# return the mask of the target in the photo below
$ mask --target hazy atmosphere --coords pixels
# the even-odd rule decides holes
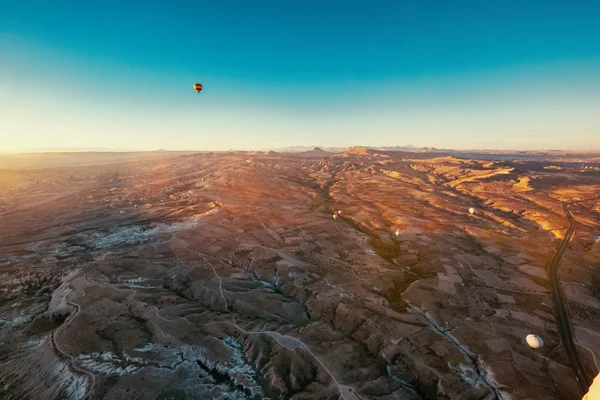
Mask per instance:
[[[12,1],[0,7],[0,400],[600,400],[600,2],[504,1],[178,1]]]
[[[355,145],[387,146],[408,144],[446,148],[535,149],[600,149],[600,7],[597,2],[580,2],[575,6],[553,1],[499,2],[466,1],[452,4],[444,2],[304,2],[293,5],[278,1],[228,2],[139,2],[23,1],[4,4],[0,18],[0,152],[50,148],[103,148],[137,150],[192,150],[265,149],[296,145],[346,146]],[[204,90],[198,97],[191,87],[194,82],[203,82]]]

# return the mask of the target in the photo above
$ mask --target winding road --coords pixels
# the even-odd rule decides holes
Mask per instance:
[[[565,349],[570,366],[576,378],[577,382],[582,394],[587,392],[590,384],[580,359],[573,339],[571,326],[565,306],[565,301],[557,275],[557,267],[561,259],[567,248],[575,229],[575,222],[568,208],[570,203],[563,203],[562,206],[565,215],[569,222],[569,227],[560,246],[554,255],[550,265],[549,272],[552,291],[552,297],[556,320],[562,345]]]
[[[302,348],[311,355],[316,362],[327,372],[337,388],[342,400],[358,400],[362,399],[355,390],[348,386],[341,384],[335,377],[333,373],[329,370],[325,364],[304,342],[297,338],[289,335],[285,335],[275,331],[248,331],[240,327],[235,320],[235,315],[229,310],[229,306],[226,298],[224,295],[222,286],[223,282],[221,277],[217,272],[213,264],[207,259],[205,254],[190,248],[189,242],[180,238],[176,238],[185,243],[187,250],[196,254],[209,264],[219,281],[219,287],[221,298],[225,301],[226,312],[232,315],[232,322],[221,321],[217,321],[204,325],[221,324],[228,325],[247,335],[266,335],[274,339],[282,347],[292,351],[298,348]],[[160,316],[158,308],[154,307],[156,310],[156,314],[159,319],[169,322],[173,321]],[[189,324],[194,326],[186,317],[180,317],[176,319],[184,320]],[[181,260],[178,256],[176,251],[172,248],[175,255],[180,262]]]
[[[62,356],[70,361],[71,366],[75,371],[86,375],[90,378],[89,385],[86,389],[85,395],[82,400],[88,399],[94,390],[95,382],[95,374],[94,374],[86,369],[78,367],[76,357],[69,354],[62,349],[61,349],[56,340],[56,336],[59,332],[63,330],[76,318],[80,311],[80,306],[77,304],[67,300],[67,304],[75,308],[75,312],[69,316],[67,320],[58,328],[53,332],[51,334],[51,343],[53,346]]]
[[[575,221],[569,209],[570,203],[562,203],[562,209],[569,222],[569,226],[559,247],[553,257],[548,271],[552,292],[552,297],[556,321],[562,345],[565,349],[569,363],[582,393],[586,393],[590,384],[578,354],[566,308],[566,300],[560,288],[560,283],[557,276],[557,268],[575,231]],[[229,311],[229,305],[223,289],[223,280],[215,267],[206,257],[213,257],[190,248],[188,242],[183,239],[177,238],[186,245],[182,248],[195,254],[210,266],[218,282],[220,296],[225,306],[225,312],[232,314],[233,322],[217,321],[208,324],[221,324],[228,325],[247,335],[266,335],[273,339],[282,347],[290,350],[303,349],[327,372],[336,387],[342,399],[353,400],[362,398],[353,389],[340,383],[324,363],[306,344],[296,337],[273,331],[248,331],[239,326],[235,320],[234,314]],[[79,313],[80,309],[79,305],[69,301],[69,305],[75,308],[75,311],[64,324],[52,333],[51,340],[53,345],[65,358],[69,359],[74,370],[90,377],[90,384],[84,398],[88,398],[93,392],[95,385],[95,375],[91,372],[77,366],[77,362],[75,358],[61,349],[56,340],[56,335],[66,329]],[[444,334],[443,330],[436,326],[434,322],[429,320],[424,316],[436,331],[454,344],[471,359],[474,365],[478,367],[478,357],[465,350],[450,336]],[[485,376],[478,369],[478,373],[483,380],[494,392],[497,398],[502,398],[501,394],[494,385],[487,381]],[[365,280],[355,272],[351,265],[341,260],[323,255],[322,257],[351,266],[350,270],[361,280]],[[461,255],[475,276],[479,276],[465,257]],[[167,322],[174,321],[160,316],[158,308],[156,308],[156,316],[160,319]],[[171,248],[181,267],[184,263],[179,257],[176,250]],[[108,287],[108,284],[88,282],[86,273],[83,277],[88,283]],[[103,261],[110,252],[102,254],[98,261]],[[56,217],[55,224],[60,225],[59,217]],[[43,241],[33,247],[36,251]],[[179,317],[184,320],[191,324],[185,317]],[[66,228],[74,229],[63,223],[62,223]],[[444,250],[439,244],[440,249]]]

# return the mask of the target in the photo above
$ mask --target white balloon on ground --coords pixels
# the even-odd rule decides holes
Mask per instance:
[[[533,334],[529,334],[528,336],[527,334],[526,340],[527,344],[532,348],[536,349],[542,347],[544,343],[542,338],[538,336]]]

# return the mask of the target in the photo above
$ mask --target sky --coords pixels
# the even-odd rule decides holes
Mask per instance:
[[[381,146],[408,145],[463,149],[600,149],[600,1],[403,1],[237,1],[229,0],[161,1],[22,1],[4,2],[0,16],[0,153],[38,148],[104,148],[136,150],[195,150],[264,149],[298,145],[343,146]],[[199,95],[192,89],[195,82],[203,83],[204,89]]]

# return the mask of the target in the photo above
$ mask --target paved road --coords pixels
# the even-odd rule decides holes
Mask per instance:
[[[559,331],[561,342],[566,351],[570,366],[576,378],[582,394],[586,393],[591,382],[587,378],[577,351],[576,346],[573,340],[571,327],[565,306],[565,302],[557,276],[557,267],[564,253],[567,248],[575,229],[575,222],[568,208],[569,203],[562,203],[563,210],[569,222],[569,227],[557,252],[555,253],[550,266],[550,278],[552,289],[552,296],[556,321]]]

